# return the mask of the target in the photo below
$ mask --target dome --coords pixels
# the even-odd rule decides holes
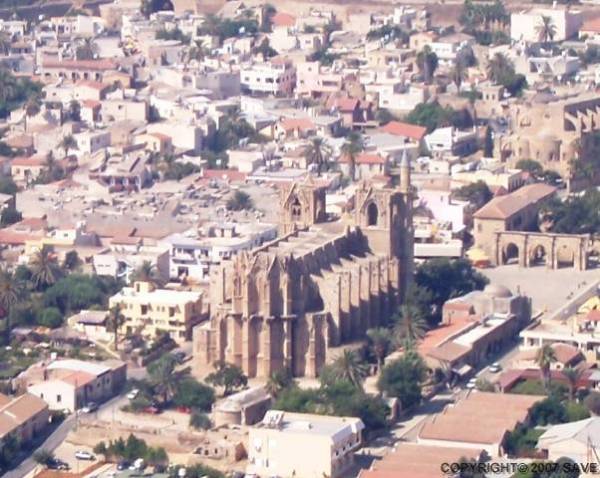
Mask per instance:
[[[486,286],[483,292],[488,295],[495,298],[508,298],[513,295],[511,291],[506,287],[501,285],[495,284],[491,284]]]

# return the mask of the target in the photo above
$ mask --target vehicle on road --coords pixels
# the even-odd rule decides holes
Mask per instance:
[[[133,400],[137,397],[139,393],[139,389],[132,389],[126,396],[129,400]]]
[[[502,368],[500,364],[496,362],[491,365],[490,364],[489,371],[492,373],[496,373],[500,372]]]
[[[65,462],[59,459],[55,458],[50,458],[47,463],[47,465],[48,469],[66,471],[70,469],[70,466]]]
[[[475,378],[471,378],[466,385],[466,388],[471,390],[476,388],[477,384],[477,379]]]
[[[86,451],[78,450],[80,451],[76,451],[75,456],[76,459],[81,460],[85,460],[90,461],[95,459],[94,455],[91,453]]]
[[[89,402],[88,404],[81,409],[82,413],[87,413],[85,414],[96,412],[94,411],[98,410],[98,405],[94,402]]]
[[[128,469],[131,463],[129,461],[125,460],[121,460],[117,465],[117,469],[118,471],[122,471]]]

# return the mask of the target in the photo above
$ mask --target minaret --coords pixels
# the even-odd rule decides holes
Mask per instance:
[[[400,165],[400,188],[401,192],[406,194],[410,192],[411,182],[410,161],[408,158],[406,147],[403,151],[401,160]]]

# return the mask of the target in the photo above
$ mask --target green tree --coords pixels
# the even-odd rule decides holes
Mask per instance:
[[[47,467],[54,458],[54,455],[49,451],[45,449],[40,449],[36,451],[35,451],[33,455],[33,458],[35,462],[39,464]]]
[[[61,326],[63,322],[63,316],[59,309],[52,307],[48,307],[43,310],[40,315],[39,322],[40,325],[50,328],[57,328]]]
[[[218,387],[222,387],[224,390],[224,395],[230,395],[233,391],[246,387],[248,381],[246,376],[243,372],[241,368],[233,364],[228,363],[224,361],[217,361],[214,365],[215,371],[210,374],[206,377],[206,382]]]
[[[77,142],[72,134],[69,134],[64,136],[59,144],[59,147],[63,149],[65,154],[65,157],[69,157],[68,156],[69,151],[73,149],[77,149]]]
[[[4,178],[0,178],[0,193],[2,194],[13,195],[13,196],[17,193],[18,189],[17,185],[16,184],[11,177],[2,177]]]
[[[422,384],[426,377],[427,368],[422,358],[415,351],[408,351],[401,358],[392,362],[384,367],[378,381],[377,385],[380,391],[391,397],[396,397],[401,401],[403,410],[409,409],[419,404],[422,398]]]
[[[71,271],[78,269],[81,264],[81,261],[77,253],[78,252],[74,250],[66,252],[62,267],[64,270]]]
[[[254,205],[253,201],[249,194],[243,191],[237,190],[232,194],[234,195],[227,200],[226,206],[228,210],[236,211],[249,210],[253,209]]]
[[[378,371],[382,370],[384,359],[389,352],[392,344],[392,337],[388,329],[383,327],[378,327],[376,328],[367,329],[367,337],[369,346],[373,351],[374,354],[377,359]]]
[[[517,162],[515,166],[516,168],[529,173],[537,177],[542,173],[543,169],[542,165],[538,162],[534,160],[530,159],[522,159]]]
[[[546,390],[548,391],[549,389],[551,378],[550,370],[553,363],[556,362],[556,354],[554,350],[551,345],[545,343],[538,351],[536,357],[536,363],[540,369],[541,377],[543,383]]]
[[[364,140],[361,134],[353,131],[348,136],[341,148],[341,153],[347,158],[349,165],[349,175],[352,181],[356,180],[356,160],[359,154],[363,152],[365,147]]]
[[[589,411],[595,416],[600,416],[600,392],[591,391],[584,400],[584,404]]]
[[[493,198],[493,194],[485,182],[479,179],[477,182],[464,185],[454,191],[454,197],[461,200],[468,201],[472,206],[474,210],[478,210]]]
[[[494,153],[494,147],[493,132],[490,126],[488,126],[485,133],[483,153],[486,158],[492,158]]]
[[[548,43],[552,42],[557,32],[556,26],[551,16],[541,15],[541,22],[535,28],[538,35],[539,40],[547,45]]]
[[[131,274],[131,283],[138,282],[148,282],[156,287],[160,287],[162,285],[162,281],[158,274],[156,264],[146,260]]]
[[[31,261],[32,280],[37,290],[41,290],[56,283],[62,274],[58,264],[56,254],[47,246],[45,245],[35,253]]]
[[[438,58],[436,54],[432,52],[430,46],[426,46],[417,54],[416,61],[417,65],[419,69],[424,78],[425,83],[429,84],[433,78],[435,71],[438,66]]]
[[[214,389],[206,385],[199,382],[191,377],[185,377],[177,385],[173,398],[174,405],[206,412],[210,411],[215,399]]]
[[[3,310],[4,314],[4,323],[5,341],[7,345],[10,341],[11,323],[10,319],[11,315],[11,311],[16,304],[20,301],[23,293],[23,283],[15,278],[13,273],[4,268],[0,268],[0,306]]]
[[[4,227],[22,221],[22,214],[15,208],[10,206],[3,209],[0,214],[0,226]]]
[[[113,341],[114,350],[117,351],[118,349],[118,344],[119,332],[122,326],[125,324],[126,320],[125,316],[121,313],[121,304],[115,304],[109,309],[107,319],[107,329],[113,333]]]
[[[31,95],[27,100],[24,106],[24,128],[27,132],[27,118],[35,116],[40,113],[42,105],[42,99],[40,95]]]
[[[356,351],[345,349],[343,353],[336,358],[330,366],[330,370],[333,378],[336,380],[346,380],[358,389],[362,389],[362,385],[369,372],[368,367],[362,360],[358,353]]]
[[[482,290],[488,282],[487,278],[473,268],[472,264],[467,259],[458,259],[454,260],[441,258],[426,261],[417,268],[415,272],[414,280],[417,286],[427,289],[431,295],[432,317],[432,322],[436,323],[441,320],[441,313],[443,304],[449,299],[464,295],[474,290]]]
[[[409,303],[401,305],[398,312],[398,318],[394,327],[394,336],[399,344],[404,340],[407,340],[411,342],[418,342],[424,338],[427,328],[427,324],[425,318],[421,315],[421,311],[415,306]]]
[[[327,143],[324,138],[316,136],[311,138],[305,152],[308,164],[315,164],[317,169],[317,176],[321,176],[322,171],[328,169],[328,159],[332,153],[330,146]]]
[[[291,372],[288,368],[284,368],[277,371],[273,372],[269,378],[265,387],[266,391],[274,398],[278,396],[283,390],[294,385],[295,383]]]
[[[574,400],[577,387],[577,385],[582,377],[583,369],[571,367],[565,367],[562,371],[563,375],[567,381],[569,389],[569,400],[572,401]]]
[[[79,102],[75,100],[72,100],[69,104],[68,113],[69,119],[72,121],[77,122],[81,121],[81,107]]]
[[[205,430],[210,429],[212,425],[211,421],[209,417],[206,413],[196,410],[194,410],[191,415],[189,423],[190,427],[200,430]]]
[[[171,354],[165,354],[157,360],[151,363],[147,368],[150,381],[161,396],[163,403],[167,403],[176,391],[180,383],[181,378],[180,374],[175,372],[176,360]]]

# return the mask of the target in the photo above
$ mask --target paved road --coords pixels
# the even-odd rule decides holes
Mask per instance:
[[[74,426],[75,424],[75,415],[69,415],[57,428],[43,443],[39,448],[50,451],[54,451],[65,439],[67,435]],[[19,466],[3,475],[4,478],[21,478],[28,474],[35,468],[36,464],[31,455],[30,457],[21,462]]]

